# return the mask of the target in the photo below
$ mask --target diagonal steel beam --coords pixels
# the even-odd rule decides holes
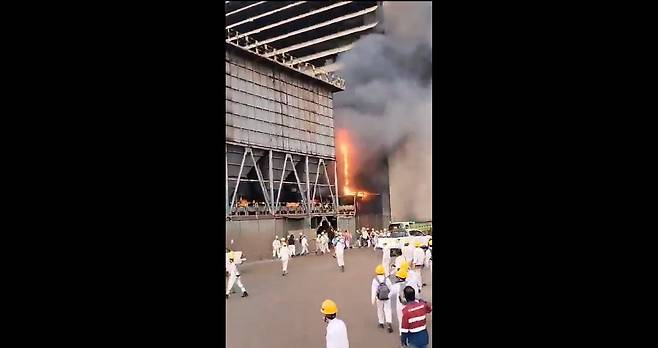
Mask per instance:
[[[270,210],[270,203],[268,198],[267,195],[263,177],[257,162],[253,154],[253,152],[250,147],[249,150],[250,156],[254,164],[255,169],[258,179],[258,181],[260,185],[268,210]]]
[[[312,199],[316,198],[315,197],[316,189],[318,181],[319,175],[320,166],[323,162],[323,159],[319,159],[318,165],[316,171],[316,175],[315,182],[313,190]]]
[[[329,178],[326,166],[326,165],[323,161],[323,166],[326,179],[327,179],[327,183],[329,183],[331,182]],[[335,197],[331,188],[331,186],[329,186],[330,193],[332,200],[332,202],[336,202],[336,197]],[[335,208],[336,210],[336,207]]]
[[[232,211],[235,201],[236,196],[240,182],[242,172],[244,167],[244,163],[246,158],[247,152],[247,148],[245,148],[242,159],[237,179],[236,186],[234,190],[233,196],[231,200],[230,210],[228,211]]]

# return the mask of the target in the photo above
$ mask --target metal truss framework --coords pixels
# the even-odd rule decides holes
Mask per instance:
[[[229,143],[226,147],[226,175],[225,179],[226,191],[226,217],[237,215],[235,208],[236,200],[241,183],[250,182],[257,182],[264,199],[267,215],[277,216],[296,215],[302,215],[306,216],[328,214],[335,215],[338,206],[337,185],[337,175],[335,161],[315,156],[296,154],[275,150],[256,149],[262,154],[258,160],[254,155],[254,148],[245,145],[241,146],[230,144],[231,148],[243,148],[240,163],[229,163]],[[289,213],[280,200],[283,189],[283,184],[296,184],[300,197],[300,212]],[[331,210],[317,209],[317,205],[312,205],[319,191],[324,187],[328,188],[331,204]],[[282,168],[277,168],[274,161],[274,154],[284,155]],[[229,165],[236,167],[240,166],[236,177],[229,176]],[[333,181],[330,177],[326,162],[333,163]],[[309,159],[318,164],[314,173],[309,171],[310,165]],[[245,174],[251,173],[251,171],[255,172],[257,179],[244,178]],[[280,180],[275,180],[274,170],[281,171]],[[295,181],[285,181],[286,177],[294,173]],[[235,186],[229,194],[229,182],[235,181]],[[300,170],[304,174],[300,176],[296,167],[303,166]],[[298,164],[293,160],[293,156],[298,157]],[[311,180],[312,174],[316,175],[311,186]],[[286,172],[289,163],[292,172]],[[319,183],[321,177],[326,184]],[[267,178],[263,175],[264,171],[268,173]],[[266,164],[266,170],[260,168]]]

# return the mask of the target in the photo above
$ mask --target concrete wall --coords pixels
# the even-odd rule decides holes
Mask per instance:
[[[340,217],[337,221],[338,226],[337,226],[340,231],[343,231],[347,229],[349,232],[354,233],[356,229],[356,222],[354,217],[352,217],[345,219]]]
[[[248,262],[272,258],[272,242],[277,234],[279,238],[286,237],[289,232],[294,232],[297,239],[298,233],[308,229],[310,225],[309,219],[285,219],[269,219],[237,221],[227,221],[225,241],[227,246],[232,249],[242,251],[245,255]],[[310,233],[303,232],[309,237],[309,251],[313,248],[312,238],[315,238],[315,233]],[[301,250],[298,244],[298,252]]]

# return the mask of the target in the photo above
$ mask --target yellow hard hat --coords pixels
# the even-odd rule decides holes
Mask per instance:
[[[406,268],[401,268],[401,269],[397,271],[395,275],[400,278],[402,279],[406,279],[408,274],[408,272]]]
[[[415,244],[416,247],[419,247],[423,244],[419,241],[416,241]]]
[[[234,251],[233,253],[232,251],[228,253],[228,257],[230,260],[234,260],[235,256]]]
[[[375,272],[376,274],[381,275],[385,273],[384,265],[380,264],[376,267]]]
[[[403,261],[400,266],[400,269],[404,269],[408,270],[410,265],[411,264],[407,261]]]
[[[430,247],[432,245],[432,241],[430,238],[429,243]]]
[[[335,314],[337,313],[337,306],[335,302],[329,299],[323,301],[321,308],[321,313],[326,315]]]

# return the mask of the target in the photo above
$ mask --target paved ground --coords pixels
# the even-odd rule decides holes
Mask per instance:
[[[376,309],[370,302],[370,289],[375,266],[381,262],[382,252],[364,248],[345,250],[345,272],[341,273],[337,267],[336,259],[328,255],[322,256],[308,255],[291,259],[288,265],[288,275],[281,277],[281,261],[263,261],[241,265],[240,270],[243,283],[250,295],[241,299],[239,291],[226,300],[227,309],[226,314],[227,331],[226,348],[259,348],[263,347],[278,348],[325,347],[326,325],[320,312],[321,301],[328,298],[333,299],[338,304],[338,316],[347,324],[350,347],[355,348],[367,347],[388,348],[400,347],[394,303],[393,308],[393,334],[378,328]],[[432,286],[431,271],[423,271],[423,281],[428,285],[422,289],[424,298],[432,303]],[[431,334],[433,312],[428,317],[428,329],[430,333],[430,348],[434,339]]]

